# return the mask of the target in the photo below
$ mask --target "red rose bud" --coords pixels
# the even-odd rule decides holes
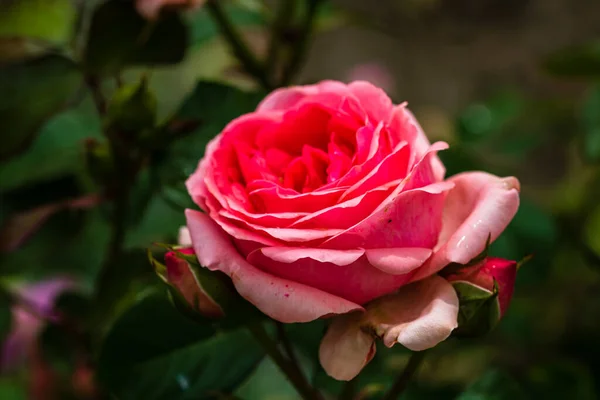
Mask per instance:
[[[196,268],[191,262],[185,259],[182,255],[194,255],[193,248],[186,248],[174,251],[170,251],[165,255],[166,271],[165,277],[167,282],[172,288],[179,300],[184,303],[187,308],[194,312],[210,318],[219,318],[224,316],[223,309],[203,287]]]
[[[458,295],[460,304],[459,321],[459,328],[454,332],[461,336],[478,336],[490,332],[506,312],[513,294],[518,262],[499,258],[487,257],[485,260],[475,265],[462,268],[454,268],[451,273],[445,275],[446,279],[452,283]]]

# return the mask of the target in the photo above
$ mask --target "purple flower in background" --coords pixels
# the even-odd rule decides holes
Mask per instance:
[[[2,350],[0,366],[2,372],[14,370],[23,365],[31,356],[37,337],[46,321],[56,317],[53,312],[54,301],[63,292],[76,286],[75,280],[65,277],[58,277],[44,281],[20,286],[16,288],[16,292],[23,304],[14,305],[12,312],[13,316],[12,329],[2,346]]]

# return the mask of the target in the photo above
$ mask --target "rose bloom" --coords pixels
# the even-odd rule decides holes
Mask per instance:
[[[445,142],[430,143],[406,104],[394,105],[383,91],[366,82],[342,83],[328,80],[317,84],[279,89],[267,96],[253,112],[235,119],[208,144],[204,158],[186,183],[192,199],[205,212],[185,211],[192,244],[201,266],[228,274],[241,295],[273,319],[287,323],[304,322],[345,313],[335,318],[321,346],[320,359],[327,372],[338,379],[351,379],[374,356],[374,337],[380,337],[388,347],[397,342],[413,350],[428,349],[448,337],[457,324],[458,299],[450,283],[436,274],[449,263],[467,263],[484,250],[489,235],[494,241],[515,215],[519,202],[519,183],[514,177],[502,178],[482,172],[468,172],[444,180],[445,168],[436,153],[449,147]]]

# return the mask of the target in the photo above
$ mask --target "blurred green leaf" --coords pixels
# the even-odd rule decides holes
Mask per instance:
[[[177,210],[164,201],[160,196],[155,194],[152,197],[140,222],[129,231],[125,246],[130,249],[137,248],[147,248],[152,242],[165,242],[170,243],[176,241],[177,235],[180,227],[185,225],[184,209]]]
[[[520,206],[515,217],[497,241],[491,244],[490,255],[515,260],[519,260],[528,255],[533,254],[533,259],[518,272],[517,283],[525,282],[538,285],[550,272],[548,266],[551,261],[559,235],[559,230],[554,216],[527,197],[521,197]]]
[[[10,380],[6,378],[0,379],[0,398],[4,400],[24,400],[28,399],[27,393],[25,389],[24,385],[21,385],[15,381]]]
[[[528,371],[524,385],[530,397],[534,399],[557,400],[570,398],[581,400],[594,400],[597,398],[595,392],[593,379],[589,371],[582,365],[566,361],[552,363],[545,365],[535,366]]]
[[[164,295],[153,294],[143,299],[136,305],[124,313],[114,325],[105,342],[100,358],[101,377],[108,385],[110,390],[121,399],[199,399],[216,397],[219,393],[228,393],[250,374],[263,357],[263,352],[249,334],[244,331],[219,332],[215,334],[211,325],[194,323],[178,313]]]
[[[504,372],[497,370],[492,370],[485,373],[463,393],[457,397],[457,400],[518,400],[527,398],[524,393],[518,382],[509,375]]]
[[[503,91],[498,93],[484,102],[471,104],[459,115],[457,123],[457,132],[462,140],[471,142],[478,141],[498,133],[516,119],[523,110],[525,102],[520,93],[512,91]]]
[[[61,212],[52,217],[24,246],[13,252],[3,255],[0,261],[0,269],[6,274],[18,274],[22,279],[37,280],[62,273],[68,273],[77,278],[81,278],[84,285],[92,282],[102,262],[108,243],[110,229],[100,209],[86,211],[67,211]]]
[[[6,1],[0,4],[0,37],[22,37],[37,38],[56,43],[65,43],[70,39],[74,32],[74,27],[76,16],[76,12],[73,0],[18,0],[14,1]]]
[[[92,20],[84,55],[84,64],[88,70],[97,73],[108,74],[117,72],[126,66],[143,65],[160,65],[177,63],[183,60],[188,42],[188,34],[187,29],[179,15],[175,13],[163,13],[157,21],[151,22],[144,19],[136,11],[134,2],[115,0],[111,0],[102,4],[95,10]]]
[[[246,113],[253,111],[264,96],[264,93],[248,92],[220,83],[204,81],[199,81],[192,92],[183,103],[174,118],[181,121],[191,120],[200,122],[200,126],[195,132],[174,143],[172,147],[172,159],[180,163],[185,168],[184,175],[189,175],[194,171],[208,141],[218,134],[232,120]]]
[[[546,57],[543,63],[544,68],[550,73],[557,76],[572,78],[596,78],[600,77],[600,41],[591,41],[586,43],[568,47],[561,49]]]
[[[270,358],[266,358],[260,364],[248,380],[241,385],[234,393],[238,398],[248,400],[300,400],[301,397],[283,374]]]
[[[44,125],[28,151],[0,165],[0,191],[9,190],[39,181],[57,178],[63,175],[70,174],[82,169],[84,164],[83,151],[85,138],[101,138],[101,123],[91,99],[87,98],[75,107],[55,116]]]
[[[593,86],[590,90],[584,103],[582,113],[583,136],[582,147],[584,156],[587,161],[596,163],[600,162],[600,86]]]
[[[2,140],[2,145],[0,149],[0,159],[5,159],[25,149],[31,142],[40,128],[47,119],[67,105],[82,84],[82,77],[77,67],[72,61],[57,55],[48,55],[28,62],[7,65],[0,68],[0,92],[3,96],[0,100],[0,113]]]

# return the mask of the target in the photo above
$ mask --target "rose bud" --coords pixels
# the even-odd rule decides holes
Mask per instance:
[[[181,256],[184,255],[194,255],[193,249],[188,248],[166,252],[165,258],[166,270],[165,279],[172,289],[172,294],[192,312],[210,318],[220,318],[224,316],[223,309],[203,287],[197,271],[198,266],[194,265],[191,261]]]
[[[508,307],[513,294],[518,262],[499,258],[488,257],[474,265],[461,268],[454,268],[450,275],[445,275],[447,280],[452,283],[458,295],[460,303],[459,328],[453,333],[458,336],[480,336],[492,330],[505,313]]]
[[[397,343],[415,351],[429,348],[446,339],[457,324],[458,298],[450,283],[436,275],[449,264],[466,264],[478,255],[505,230],[519,206],[519,181],[513,177],[504,178],[473,170],[446,178],[444,165],[436,153],[449,147],[444,142],[431,143],[406,104],[395,105],[382,89],[363,81],[347,83],[326,81],[311,85],[282,88],[270,93],[253,112],[234,119],[199,154],[203,154],[196,170],[186,182],[189,195],[202,211],[186,209],[186,224],[200,267],[227,275],[238,294],[272,319],[285,323],[301,323],[323,318],[333,318],[320,350],[322,364],[330,375],[342,380],[354,377],[373,355],[375,338],[390,346]]]

